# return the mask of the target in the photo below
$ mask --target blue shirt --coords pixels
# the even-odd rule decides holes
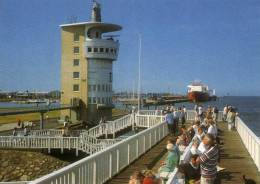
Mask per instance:
[[[173,124],[174,120],[173,122],[174,118],[173,120],[173,114],[171,113],[167,113],[166,116],[166,123],[169,124]]]

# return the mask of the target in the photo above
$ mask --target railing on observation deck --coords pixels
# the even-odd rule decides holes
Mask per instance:
[[[62,152],[63,150],[64,149],[76,149],[76,154],[78,154],[79,146],[79,144],[78,137],[41,137],[21,136],[0,136],[0,147],[3,148],[19,148],[39,149],[46,148],[50,152],[51,149],[60,148]]]
[[[60,184],[66,183],[73,184],[102,184],[116,174],[135,160],[141,155],[143,154],[165,137],[168,133],[168,131],[166,123],[160,122],[158,124],[150,128],[140,132],[109,147],[104,150],[97,152],[90,156],[72,164],[52,173],[30,182],[30,184],[47,184],[51,183]]]
[[[117,132],[130,126],[132,126],[133,122],[133,115],[129,114],[130,115],[123,116],[123,117],[113,121],[109,121],[106,123],[105,124],[96,126],[83,133],[84,134],[86,134],[92,137],[99,137],[103,135],[112,134],[113,134],[113,137],[116,132]]]
[[[236,127],[237,131],[240,136],[242,141],[247,149],[252,158],[258,169],[259,172],[260,170],[260,141],[259,137],[256,136],[248,127],[240,118],[241,117],[236,117]]]
[[[69,131],[58,129],[44,129],[42,130],[29,130],[28,134],[31,136],[42,136],[42,137],[46,136],[55,137],[59,137],[63,136],[63,135],[65,132],[67,136],[68,135],[72,137],[76,137],[81,136],[79,135],[85,131],[86,130],[69,130]],[[17,136],[24,136],[25,132],[21,130],[17,131],[16,130]]]

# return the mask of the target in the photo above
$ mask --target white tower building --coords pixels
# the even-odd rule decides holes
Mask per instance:
[[[106,33],[117,31],[123,29],[119,25],[101,22],[101,9],[100,4],[94,1],[92,9],[91,20],[90,22],[86,22],[61,25],[62,31],[62,102],[65,104],[75,98],[80,99],[81,103],[79,114],[74,115],[78,120],[80,119],[86,121],[97,122],[102,117],[110,118],[112,114],[112,102],[113,62],[117,59],[119,47],[119,41],[115,40],[115,36],[111,35],[103,35]],[[79,60],[79,61],[76,67],[68,66],[68,60],[75,60]],[[73,37],[74,41],[72,44],[72,48],[67,48],[70,41],[69,37]],[[65,74],[70,72],[74,79],[70,80]],[[73,50],[72,56],[67,52]],[[73,120],[73,116],[70,111],[70,116]],[[74,80],[75,78],[79,80]]]

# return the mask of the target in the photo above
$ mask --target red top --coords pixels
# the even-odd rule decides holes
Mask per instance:
[[[153,178],[149,177],[145,177],[143,181],[143,184],[154,184],[154,182]]]

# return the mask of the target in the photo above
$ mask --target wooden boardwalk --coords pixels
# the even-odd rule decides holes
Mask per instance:
[[[242,142],[240,137],[236,131],[228,131],[226,123],[220,122],[218,124],[220,140],[220,161],[219,166],[226,168],[226,169],[218,173],[218,178],[216,182],[218,184],[239,184],[243,183],[242,178],[245,174],[247,178],[254,179],[258,183],[260,183],[260,173],[257,169],[253,161]],[[134,171],[141,171],[145,169],[151,169],[156,172],[159,166],[160,161],[165,157],[166,153],[166,149],[165,149],[167,137],[164,139],[145,154],[117,175],[107,182],[107,184],[128,184],[129,179],[131,175]]]
[[[249,154],[247,150],[243,144],[239,135],[236,131],[228,131],[227,124],[222,122],[218,123],[219,124],[217,125],[220,130],[219,134],[222,145],[221,143],[220,148],[220,166],[226,168],[226,170],[220,172],[219,174],[217,183],[226,184],[238,184],[243,183],[242,180],[242,176],[245,174],[247,178],[255,179],[256,183],[260,183],[260,172],[258,172],[257,168]]]

